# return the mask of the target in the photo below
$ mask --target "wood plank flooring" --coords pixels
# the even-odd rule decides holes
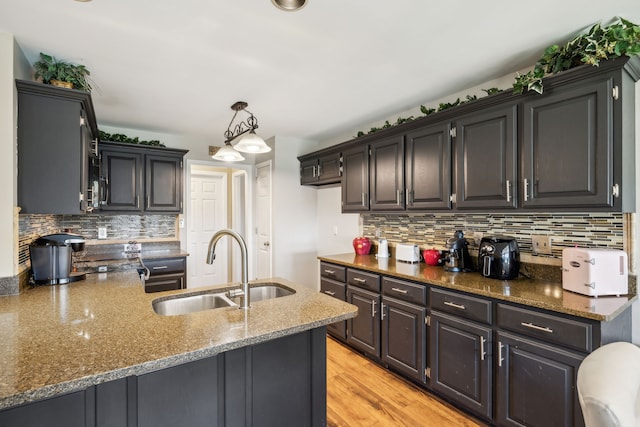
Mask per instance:
[[[332,427],[344,427],[419,426],[438,427],[443,426],[481,427],[485,426],[436,397],[394,374],[384,369],[330,337],[327,337],[327,426]]]

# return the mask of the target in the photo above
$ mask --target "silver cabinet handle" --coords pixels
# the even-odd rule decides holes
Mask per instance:
[[[362,198],[361,203],[363,207],[366,206],[365,201],[366,192],[365,194],[364,192],[361,194]]]
[[[322,173],[322,169],[321,165],[318,165],[317,168],[317,176],[320,177]]]
[[[540,326],[530,323],[525,322],[521,322],[521,325],[526,327],[532,329],[540,331],[549,333],[553,333],[553,331],[551,328]]]
[[[524,190],[524,201],[528,201],[528,179],[526,178],[525,177],[523,182]]]
[[[169,267],[165,265],[163,266],[155,266],[151,268],[154,270],[159,270],[166,269]]]
[[[362,283],[366,283],[366,280],[358,277],[354,277],[353,280],[355,282]]]
[[[398,292],[403,294],[407,294],[408,292],[408,291],[403,289],[397,288],[393,287],[395,288],[392,288],[393,291]]]
[[[511,201],[511,194],[510,189],[511,185],[510,180],[506,180],[506,201],[509,202]]]
[[[335,275],[335,271],[333,270],[325,269],[324,272],[331,275]]]
[[[316,166],[313,166],[312,169],[312,174],[313,178],[316,178],[317,174],[316,176]]]
[[[384,303],[381,303],[381,320],[384,320],[385,316],[385,307]]]
[[[335,292],[329,291],[330,290],[325,290],[324,293],[331,296],[335,296]]]
[[[503,360],[502,354],[502,350],[504,346],[499,340],[498,345],[498,366],[501,367],[502,367],[502,363],[504,359]]]
[[[397,205],[401,205],[402,190],[398,189],[397,188],[396,194],[397,192],[397,198],[396,202]]]
[[[462,305],[447,301],[445,301],[444,304],[445,305],[462,310],[464,310],[467,308],[463,305]]]
[[[375,318],[376,312],[375,308],[376,306],[376,302],[377,301],[373,300],[371,302],[371,314],[373,318]]]
[[[481,361],[484,361],[485,359],[485,354],[486,356],[484,345],[486,340],[485,339],[483,336],[480,336],[480,357]]]

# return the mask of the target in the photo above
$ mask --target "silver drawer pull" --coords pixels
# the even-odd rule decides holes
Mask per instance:
[[[531,323],[521,322],[521,325],[532,329],[549,333],[553,333],[553,330],[550,328],[536,325]]]
[[[462,305],[447,301],[445,301],[444,304],[445,305],[455,308],[463,310],[466,310],[466,307],[463,305]]]
[[[329,291],[330,290],[325,290],[324,293],[331,296],[335,296],[335,292]]]
[[[153,270],[157,270],[166,269],[169,267],[165,265],[166,266],[156,266],[152,267]]]
[[[354,278],[353,279],[354,282],[362,283],[366,283],[366,280],[358,277],[356,277]]]
[[[395,288],[392,288],[393,291],[398,292],[403,294],[407,294],[408,292],[408,291],[403,289],[397,288],[393,287]]]
[[[333,270],[325,269],[324,272],[328,274],[333,275],[335,274],[335,271]]]

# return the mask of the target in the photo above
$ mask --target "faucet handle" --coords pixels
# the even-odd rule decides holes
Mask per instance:
[[[227,291],[227,297],[231,298],[242,297],[245,295],[244,290],[240,288],[236,288],[238,289],[231,289]]]

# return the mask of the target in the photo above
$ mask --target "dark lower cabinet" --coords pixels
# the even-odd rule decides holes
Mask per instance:
[[[342,301],[346,301],[346,285],[335,280],[323,278],[321,280],[321,292],[325,294],[338,299]],[[327,331],[332,335],[342,340],[346,340],[346,336],[347,326],[346,328],[347,321],[340,321],[335,323],[334,323],[327,326]]]
[[[566,427],[585,426],[578,399],[576,385],[577,370],[584,356],[504,332],[498,332],[497,336],[496,417],[498,424],[502,426],[514,426],[547,427],[551,426]]]
[[[178,426],[201,427],[230,426],[326,426],[326,328],[320,328],[292,335],[141,375],[111,381],[79,391],[0,411],[0,427],[173,427]]]
[[[381,353],[383,362],[393,369],[401,372],[415,381],[422,383],[426,383],[426,308],[383,296],[381,305],[382,335]]]
[[[354,318],[348,320],[347,341],[350,345],[379,360],[381,354],[380,349],[380,295],[377,293],[351,286],[347,287],[347,302],[348,302],[358,307],[358,315]]]
[[[485,419],[491,419],[493,414],[493,404],[492,393],[493,387],[492,372],[492,328],[481,325],[439,312],[432,311],[430,315],[430,385],[433,390],[456,401],[455,402]]]

